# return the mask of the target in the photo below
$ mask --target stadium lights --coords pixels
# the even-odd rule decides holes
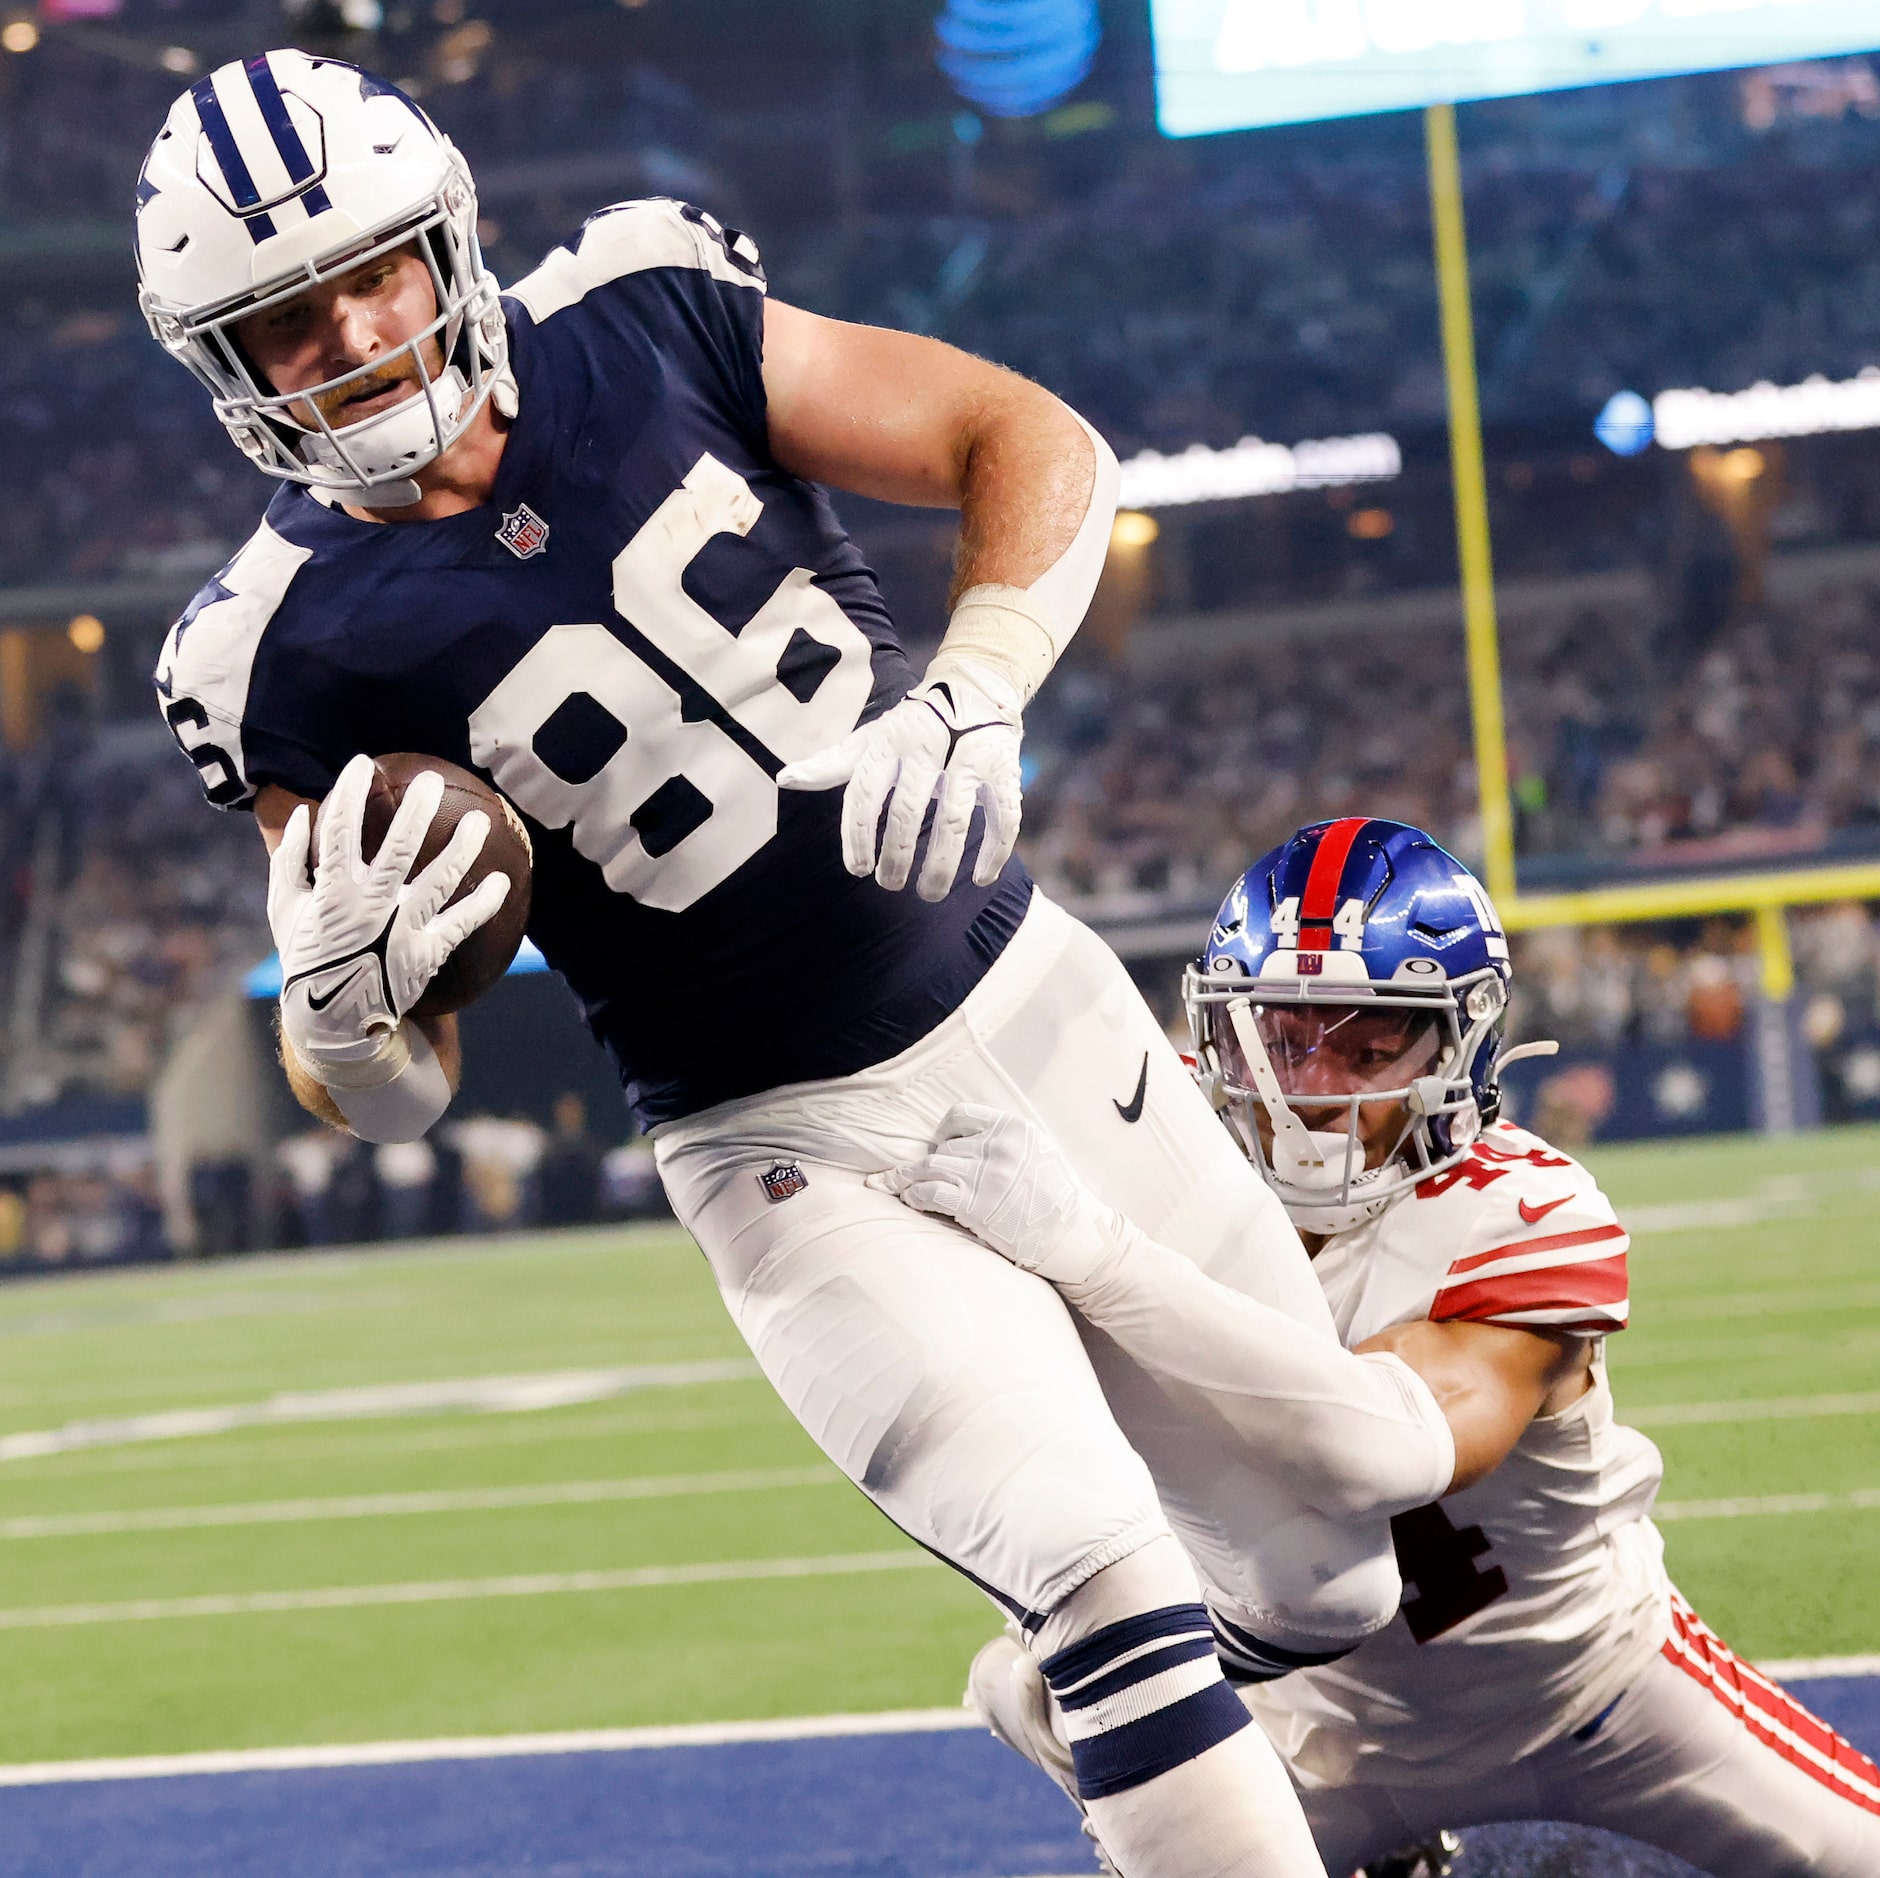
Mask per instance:
[[[0,44],[7,52],[22,55],[31,51],[38,45],[40,35],[35,23],[27,19],[12,19],[0,28]]]
[[[1381,432],[1305,441],[1291,447],[1248,436],[1225,450],[1198,444],[1171,456],[1148,449],[1122,463],[1119,502],[1128,509],[1141,510],[1391,479],[1402,472],[1401,450],[1395,438]]]
[[[106,631],[102,622],[94,615],[81,613],[70,620],[67,629],[67,637],[72,646],[82,654],[91,655],[99,651],[105,642]]]
[[[1668,449],[1683,449],[1702,444],[1721,445],[1880,427],[1880,367],[1868,366],[1850,380],[1832,381],[1817,374],[1797,385],[1779,386],[1762,381],[1739,393],[1719,393],[1701,389],[1667,390],[1653,400],[1653,423],[1658,442]]]
[[[1721,393],[1699,388],[1667,389],[1649,403],[1631,391],[1615,393],[1593,423],[1596,437],[1619,456],[1635,456],[1655,440],[1667,449],[1682,450],[1700,446],[1723,446],[1779,438],[1880,428],[1880,367],[1868,366],[1850,380],[1833,381],[1816,374],[1797,385],[1777,386],[1764,380],[1741,392]]]

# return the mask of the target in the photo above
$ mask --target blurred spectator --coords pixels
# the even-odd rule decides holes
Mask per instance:
[[[431,1228],[431,1193],[437,1172],[437,1155],[427,1140],[380,1145],[374,1155],[383,1201],[383,1238],[402,1239],[422,1235]]]
[[[0,1264],[26,1269],[146,1261],[169,1256],[153,1174],[147,1166],[98,1166],[65,1171],[48,1169],[14,1180],[0,1181]]]
[[[627,1219],[668,1216],[669,1210],[655,1165],[654,1150],[649,1141],[638,1140],[608,1151],[601,1163],[600,1194],[602,1208],[609,1218]]]
[[[582,1224],[598,1218],[602,1152],[588,1132],[585,1105],[579,1095],[569,1092],[558,1097],[553,1108],[553,1129],[536,1171],[540,1195],[540,1222],[546,1226]]]
[[[298,1231],[288,1235],[297,1243],[317,1247],[337,1241],[327,1202],[335,1163],[343,1145],[342,1137],[333,1129],[320,1125],[311,1125],[277,1144],[276,1157],[288,1176],[289,1192],[298,1215]]]
[[[535,1179],[548,1139],[541,1127],[526,1120],[475,1116],[446,1125],[441,1131],[462,1156],[464,1189],[469,1203],[468,1229],[505,1230],[533,1224],[539,1213],[539,1194]]]
[[[335,1242],[353,1244],[372,1242],[386,1235],[385,1193],[380,1177],[375,1147],[350,1135],[336,1135],[337,1147],[326,1195],[327,1222]]]
[[[248,1251],[255,1248],[252,1170],[245,1158],[232,1157],[198,1162],[189,1169],[189,1197],[196,1230],[195,1252],[200,1256],[215,1257]]]

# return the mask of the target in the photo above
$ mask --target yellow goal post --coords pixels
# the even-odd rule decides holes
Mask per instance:
[[[1795,987],[1786,909],[1798,905],[1853,899],[1880,899],[1880,862],[1618,884],[1576,891],[1523,894],[1518,885],[1507,761],[1503,695],[1465,226],[1454,106],[1438,103],[1425,110],[1426,147],[1447,396],[1452,478],[1465,630],[1468,681],[1486,883],[1510,931],[1569,925],[1622,923],[1733,913],[1754,916],[1764,996],[1784,1001]]]

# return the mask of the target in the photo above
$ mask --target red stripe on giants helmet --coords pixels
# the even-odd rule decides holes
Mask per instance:
[[[1359,817],[1336,820],[1321,833],[1301,899],[1299,949],[1327,952],[1333,947],[1332,927],[1343,873],[1356,839],[1370,818]]]

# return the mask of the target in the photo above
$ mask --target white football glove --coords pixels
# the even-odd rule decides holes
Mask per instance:
[[[970,1102],[954,1106],[943,1119],[934,1151],[921,1160],[868,1177],[868,1185],[894,1194],[916,1209],[946,1216],[1012,1263],[1057,1285],[1075,1288],[1090,1284],[1121,1251],[1120,1220],[1082,1182],[1061,1148],[1046,1131],[1019,1116]]]
[[[1020,827],[1021,700],[1015,688],[987,664],[948,659],[938,678],[930,677],[888,711],[830,748],[784,767],[777,779],[783,788],[814,791],[845,783],[841,836],[845,866],[858,878],[872,873],[881,887],[897,892],[907,884],[927,806],[939,797],[916,889],[921,898],[938,903],[955,885],[975,805],[984,805],[986,826],[972,876],[980,887],[994,882],[1013,851]],[[885,829],[880,829],[883,805],[889,806]]]
[[[443,780],[430,771],[411,782],[372,862],[362,859],[363,817],[374,769],[372,758],[359,754],[347,764],[323,806],[319,852],[307,883],[312,814],[304,803],[290,817],[270,863],[268,914],[282,966],[281,1030],[294,1051],[317,1075],[328,1069],[343,1078],[386,1052],[404,1017],[454,948],[496,913],[509,890],[508,876],[494,872],[458,905],[443,910],[488,838],[489,818],[478,810],[464,814],[446,847],[411,881],[405,877],[443,798]]]

